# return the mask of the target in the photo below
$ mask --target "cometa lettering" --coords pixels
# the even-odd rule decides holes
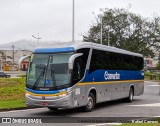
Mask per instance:
[[[116,80],[120,79],[120,74],[116,72],[115,74],[109,74],[107,70],[104,74],[105,81],[106,80]]]

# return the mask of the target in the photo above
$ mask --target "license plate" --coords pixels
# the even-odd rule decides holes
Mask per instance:
[[[49,104],[46,102],[41,102],[40,105],[47,106]]]

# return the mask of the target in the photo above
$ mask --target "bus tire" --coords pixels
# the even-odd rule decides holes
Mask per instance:
[[[132,87],[131,86],[129,93],[129,95],[126,99],[127,102],[132,102],[133,101],[134,91]]]
[[[88,105],[84,106],[84,111],[86,112],[90,112],[94,109],[96,102],[96,100],[94,94],[90,92],[88,98],[87,104]]]
[[[54,111],[58,111],[58,108],[48,107],[49,110]]]

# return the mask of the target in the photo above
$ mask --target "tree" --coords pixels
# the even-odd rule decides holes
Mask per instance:
[[[101,37],[101,17],[103,22],[102,25],[102,31],[103,44],[106,45],[108,44],[108,39],[109,41],[111,46],[112,46],[142,54],[145,56],[148,56],[153,57],[154,55],[154,49],[158,50],[159,49],[160,35],[160,18],[156,16],[150,19],[151,18],[144,18],[141,16],[133,13],[128,10],[123,8],[122,9],[114,8],[116,9],[111,9],[105,8],[107,9],[103,10],[103,14],[97,16],[96,19],[96,23],[92,24],[88,32],[84,35],[83,36],[83,41],[98,43],[100,43]]]
[[[160,60],[157,64],[156,69],[160,70]]]

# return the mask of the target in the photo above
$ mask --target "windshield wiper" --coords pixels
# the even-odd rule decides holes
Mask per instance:
[[[57,89],[55,76],[55,72],[52,68],[51,71],[51,76],[53,84],[53,88],[56,89]]]
[[[35,90],[37,86],[39,81],[40,81],[41,77],[44,76],[45,70],[46,70],[46,66],[42,67],[39,67],[43,69],[36,80],[33,86],[33,87]]]

